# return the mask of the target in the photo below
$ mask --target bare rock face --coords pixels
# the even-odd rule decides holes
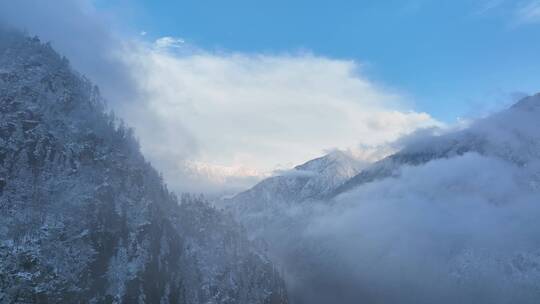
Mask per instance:
[[[0,29],[0,303],[284,303],[288,303],[283,282],[261,247],[247,240],[244,229],[197,197],[186,196],[180,200],[170,193],[159,175],[143,157],[130,129],[106,112],[98,89],[71,69],[67,60],[59,55],[48,45],[14,32]]]

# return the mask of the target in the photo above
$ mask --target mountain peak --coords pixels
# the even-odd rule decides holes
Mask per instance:
[[[308,161],[303,164],[294,167],[295,170],[308,171],[321,174],[331,169],[336,170],[336,169],[345,167],[352,168],[356,168],[360,166],[363,162],[355,158],[349,153],[339,150],[335,150],[321,157]]]

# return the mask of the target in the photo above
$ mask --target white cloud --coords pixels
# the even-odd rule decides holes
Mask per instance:
[[[364,76],[356,62],[322,57],[309,54],[291,54],[274,55],[223,53],[170,51],[168,47],[176,38],[164,37],[150,47],[142,47],[128,58],[139,85],[146,94],[146,102],[135,109],[128,109],[128,121],[136,127],[146,154],[157,161],[158,169],[163,170],[168,182],[174,184],[187,161],[202,164],[207,168],[243,168],[252,172],[269,172],[277,168],[286,168],[318,156],[326,149],[333,148],[345,149],[361,144],[374,146],[384,144],[418,128],[438,124],[427,114],[404,110],[405,102],[403,97],[375,84]],[[192,136],[189,140],[181,137],[185,134]],[[173,163],[163,162],[169,158]],[[187,149],[192,153],[181,153]],[[250,175],[249,184],[254,182]]]
[[[185,42],[183,39],[167,36],[159,38],[154,42],[154,44],[155,48],[159,49],[163,49],[180,48]]]

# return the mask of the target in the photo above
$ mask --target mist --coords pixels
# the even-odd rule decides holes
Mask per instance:
[[[518,298],[520,303],[533,302],[538,298],[537,280],[530,280],[530,276],[539,277],[538,268],[524,269],[525,264],[537,264],[540,257],[536,240],[540,238],[535,221],[539,216],[538,191],[524,183],[533,176],[522,172],[515,166],[496,159],[484,157],[477,154],[468,154],[454,159],[433,161],[419,168],[404,168],[400,177],[371,184],[340,197],[331,208],[324,208],[302,232],[300,238],[323,248],[324,255],[315,257],[313,263],[323,268],[313,276],[316,284],[299,285],[303,295],[307,295],[306,303],[353,303],[363,298],[369,302],[436,303],[509,303]],[[335,290],[329,286],[324,287],[325,282],[339,287]],[[323,277],[323,282],[317,283]]]

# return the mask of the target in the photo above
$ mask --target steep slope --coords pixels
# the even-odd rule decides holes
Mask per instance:
[[[96,87],[71,70],[67,61],[36,38],[31,39],[12,31],[0,29],[0,303],[288,303],[280,276],[259,247],[246,240],[244,229],[197,198],[184,197],[181,204],[167,189],[160,176],[142,156],[131,131],[111,115],[105,114],[103,102]]]

